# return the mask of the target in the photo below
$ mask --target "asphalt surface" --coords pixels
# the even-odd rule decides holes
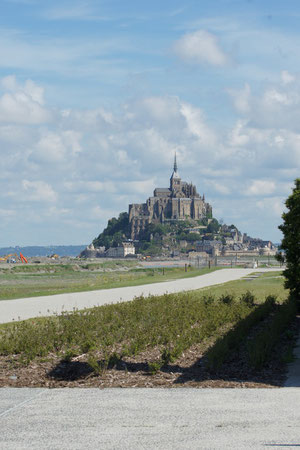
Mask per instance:
[[[63,311],[70,311],[74,308],[79,309],[88,308],[105,304],[131,300],[136,297],[143,295],[162,295],[167,292],[173,293],[198,289],[239,279],[254,272],[265,272],[283,269],[223,269],[200,276],[196,277],[175,280],[152,284],[137,286],[73,293],[62,294],[47,296],[34,297],[12,300],[4,300],[0,301],[0,323],[6,323],[15,320],[22,320],[39,316],[47,316],[55,314],[59,314]]]
[[[288,365],[288,371],[287,378],[285,383],[285,387],[296,387],[300,388],[300,332],[298,337],[297,344],[293,351],[294,361]]]
[[[300,446],[300,390],[296,388],[286,389],[112,389],[101,390],[95,389],[24,389],[2,388],[0,392],[0,448],[4,450],[35,449],[73,449],[230,449],[291,448]]]
[[[187,388],[169,389],[78,389],[0,388],[0,450],[65,449],[165,449],[246,449],[277,448],[288,449],[300,446],[300,389],[295,386],[300,386],[300,341],[295,355],[299,358],[291,367],[285,389],[191,389]],[[138,287],[144,295],[151,293],[176,292],[179,284],[180,290],[194,289],[239,278],[250,274],[253,270],[238,269],[236,273],[230,270],[216,272],[201,277],[173,282]],[[75,294],[65,294],[70,300],[69,308],[89,306],[96,301],[111,302],[130,299],[131,289],[122,288],[122,292],[116,289],[104,292],[111,292],[112,296],[108,298],[103,291]],[[41,310],[41,301],[47,303],[57,296],[1,302],[0,305],[18,305],[18,315],[23,314],[21,306],[30,300]],[[85,299],[84,305],[78,301],[78,295],[93,294],[97,297]],[[57,302],[51,308],[62,308],[62,303]],[[37,310],[31,307],[26,314],[31,314]],[[0,318],[5,310],[3,306],[0,312]],[[66,310],[66,296],[63,303]],[[104,296],[99,299],[99,293]]]

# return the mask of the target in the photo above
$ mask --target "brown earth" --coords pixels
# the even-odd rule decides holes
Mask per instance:
[[[205,363],[205,352],[208,348],[198,344],[183,353],[177,361],[163,366],[154,374],[150,373],[147,361],[155,362],[159,361],[160,355],[159,349],[151,349],[133,357],[127,357],[117,361],[97,374],[88,363],[88,355],[84,354],[65,360],[56,355],[52,354],[45,359],[40,358],[36,359],[26,366],[21,364],[18,355],[8,356],[0,356],[0,387],[8,386],[23,387],[47,387],[51,388],[68,387],[97,387],[101,388],[116,387],[159,387],[176,388],[185,387],[208,388],[277,388],[282,386],[286,378],[286,355],[295,341],[300,326],[300,316],[291,325],[289,334],[285,333],[274,351],[265,367],[259,372],[248,366],[245,350],[242,345],[238,352],[232,355],[219,371],[213,372],[207,369]],[[97,354],[95,359],[101,362],[101,355]],[[291,331],[294,336],[291,340]]]

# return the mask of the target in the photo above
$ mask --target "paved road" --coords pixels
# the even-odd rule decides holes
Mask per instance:
[[[297,342],[295,347],[293,351],[294,361],[288,365],[288,369],[287,378],[285,383],[285,387],[296,387],[300,388],[300,331],[299,329],[299,334]]]
[[[0,448],[4,450],[47,449],[55,450],[98,449],[239,449],[281,448],[286,449],[300,446],[300,390],[296,388],[278,389],[108,389],[24,389],[2,388],[0,392]]]
[[[5,323],[20,319],[20,320],[40,316],[47,316],[71,310],[74,308],[82,309],[105,304],[131,300],[135,297],[153,295],[161,295],[167,292],[172,293],[197,289],[202,288],[235,280],[253,273],[254,269],[222,269],[208,274],[196,277],[169,281],[158,283],[139,286],[100,290],[76,293],[60,294],[52,296],[44,296],[13,300],[6,300],[0,301],[0,323]],[[276,269],[255,269],[255,272],[263,272],[277,270]]]

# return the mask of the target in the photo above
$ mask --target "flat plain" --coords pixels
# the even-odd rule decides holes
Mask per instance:
[[[12,265],[0,264],[0,300],[13,299],[65,293],[80,292],[128,286],[133,286],[160,282],[177,279],[193,277],[214,271],[218,268],[205,268],[183,267],[149,268],[141,266],[135,261],[112,261],[97,263],[74,262],[67,264],[58,263],[48,264]]]
[[[139,297],[132,301],[102,306],[81,311],[74,311],[53,317],[37,318],[0,326],[0,350],[1,358],[0,386],[36,386],[59,387],[66,386],[129,387],[183,387],[278,387],[284,384],[287,364],[292,358],[292,347],[296,338],[297,324],[292,318],[292,306],[287,302],[288,294],[283,285],[283,279],[280,272],[254,273],[241,280],[195,291],[159,296]],[[259,343],[263,339],[266,347],[261,349]],[[157,276],[163,277],[161,270]],[[181,268],[181,274],[187,275]],[[122,276],[123,270],[117,276]]]

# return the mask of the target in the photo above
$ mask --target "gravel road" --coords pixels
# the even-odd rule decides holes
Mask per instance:
[[[82,309],[105,304],[131,300],[135,297],[153,295],[161,295],[167,292],[173,293],[198,289],[239,279],[254,272],[264,272],[277,270],[273,268],[271,269],[223,269],[193,278],[181,279],[146,285],[108,289],[76,293],[71,293],[11,300],[6,300],[0,301],[0,323],[6,323],[15,320],[22,320],[39,316],[47,316],[55,314],[59,314],[63,311],[69,311],[75,308]]]

